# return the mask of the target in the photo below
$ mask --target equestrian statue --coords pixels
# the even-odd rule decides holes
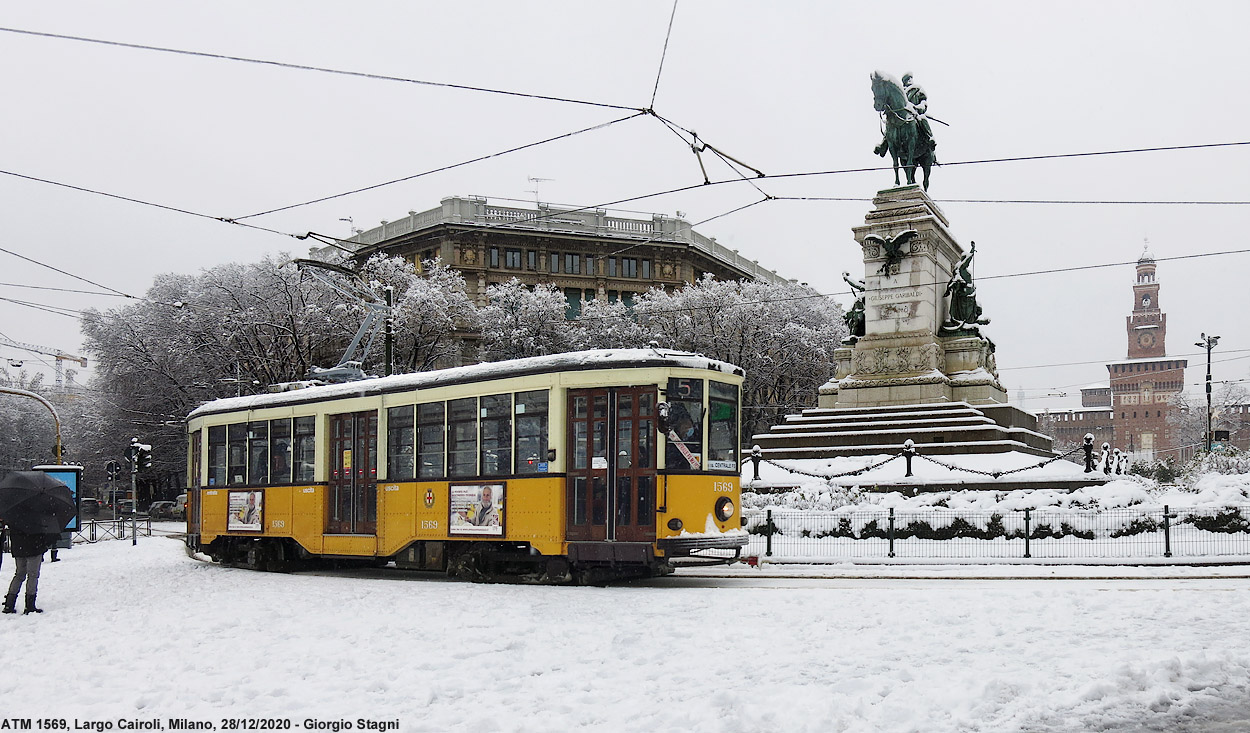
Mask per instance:
[[[888,151],[892,159],[896,186],[900,185],[899,168],[903,167],[908,185],[915,185],[915,170],[918,165],[923,171],[923,188],[928,191],[930,168],[938,164],[934,152],[936,146],[927,114],[927,96],[922,87],[914,83],[910,73],[904,75],[901,84],[891,76],[875,70],[871,75],[874,105],[882,120],[883,141],[873,149],[877,155],[884,157]]]

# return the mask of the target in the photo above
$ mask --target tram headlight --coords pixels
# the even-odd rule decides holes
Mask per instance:
[[[735,509],[733,501],[727,497],[720,497],[715,504],[715,515],[722,522],[727,521],[733,516]]]
[[[683,526],[683,521],[679,518],[671,518],[667,523],[667,525],[670,530],[677,531],[681,530]]]

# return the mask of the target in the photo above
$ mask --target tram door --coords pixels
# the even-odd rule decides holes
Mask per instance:
[[[375,534],[377,507],[377,413],[372,411],[330,415],[331,467],[329,482],[329,514],[326,531],[330,534]]]
[[[656,386],[645,386],[570,390],[568,404],[567,539],[586,541],[628,541],[649,542],[655,539],[656,453]]]

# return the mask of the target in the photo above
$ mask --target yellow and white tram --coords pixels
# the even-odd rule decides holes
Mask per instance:
[[[473,580],[517,577],[546,582],[587,582],[671,572],[675,562],[734,558],[747,541],[739,515],[739,399],[742,369],[698,355],[654,349],[586,351],[372,379],[210,402],[189,414],[188,534],[191,545],[223,563],[277,571],[321,559],[390,563],[406,568],[440,570]]]

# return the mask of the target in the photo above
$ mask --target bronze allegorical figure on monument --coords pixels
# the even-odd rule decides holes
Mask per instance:
[[[976,326],[990,323],[989,319],[982,317],[982,309],[976,301],[976,289],[971,271],[971,263],[975,253],[975,242],[972,242],[969,252],[962,257],[956,266],[944,294],[950,297],[947,321],[941,329],[946,332],[961,331],[980,333]]]
[[[864,293],[867,288],[864,282],[851,279],[849,272],[843,271],[843,280],[851,287],[852,294],[856,299],[851,308],[844,314],[843,319],[848,329],[848,338],[843,342],[853,344],[866,333],[866,310]]]

